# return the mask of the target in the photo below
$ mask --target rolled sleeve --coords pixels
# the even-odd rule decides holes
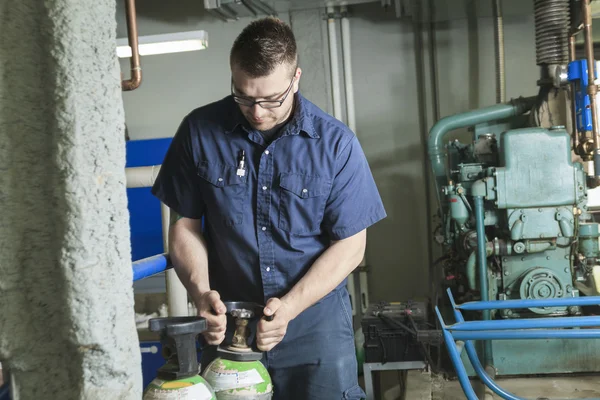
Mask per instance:
[[[192,130],[187,116],[182,122],[168,150],[155,183],[152,188],[152,193],[173,210],[183,217],[197,219],[201,218],[205,211],[205,207],[199,187],[192,137]]]
[[[351,236],[365,229],[386,217],[385,210],[366,158],[355,135],[338,157],[336,163],[337,170],[332,185],[332,189],[325,210],[323,221],[323,227],[332,240],[341,240]]]

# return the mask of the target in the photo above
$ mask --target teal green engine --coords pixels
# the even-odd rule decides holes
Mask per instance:
[[[585,223],[589,216],[586,211],[587,197],[586,176],[581,164],[571,162],[571,138],[564,129],[522,128],[501,131],[506,125],[485,125],[475,126],[473,144],[465,145],[455,141],[448,145],[449,180],[441,188],[444,219],[438,239],[448,248],[446,267],[447,279],[462,300],[484,297],[479,293],[480,279],[477,261],[477,240],[473,196],[484,197],[487,264],[488,296],[489,300],[518,299],[543,299],[578,296],[577,280],[586,281],[588,273],[579,256],[578,247],[590,247],[585,253],[595,263],[598,251],[597,224]],[[574,315],[581,313],[581,309],[574,308],[533,308],[526,310],[504,310],[493,316],[504,318],[517,318],[529,316]],[[583,232],[583,241],[578,240]]]
[[[443,118],[431,128],[428,144],[428,151],[438,195],[440,223],[435,232],[435,240],[443,247],[443,254],[435,264],[434,270],[441,283],[435,286],[434,301],[451,320],[453,314],[441,289],[450,289],[458,303],[480,300],[547,299],[595,295],[600,293],[599,224],[594,221],[588,207],[597,207],[595,197],[587,184],[596,182],[588,177],[581,163],[572,161],[571,140],[564,127],[549,128],[529,127],[530,115],[524,115],[538,106],[538,97],[514,99],[510,102]],[[600,371],[600,340],[545,339],[541,340],[497,340],[478,343],[480,354],[486,365],[492,365],[499,375],[524,375]],[[526,309],[498,310],[481,313],[465,313],[465,319],[494,319],[537,318],[580,315],[598,311],[577,307],[534,307]],[[472,136],[468,143],[442,141],[449,132],[461,128],[472,128]],[[473,375],[474,371],[466,363],[468,374]]]

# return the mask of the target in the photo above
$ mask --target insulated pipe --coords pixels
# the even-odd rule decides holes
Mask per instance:
[[[153,165],[155,166],[137,167],[131,167],[125,169],[126,175],[126,180],[127,188],[137,188],[152,187],[157,177],[161,167],[161,165]]]
[[[178,277],[174,269],[171,269],[165,272],[167,299],[169,316],[188,316],[188,297],[186,289]],[[163,245],[165,253],[169,251],[168,237],[170,222],[170,208],[161,202],[162,231],[163,235]]]
[[[133,272],[133,280],[134,282],[151,276],[164,271],[173,267],[167,254],[160,254],[133,262],[132,266]]]
[[[548,67],[554,65],[564,65],[567,60],[567,52],[569,28],[569,19],[570,13],[569,6],[570,0],[534,0],[535,37],[536,41],[536,63],[543,68],[547,72]]]
[[[582,0],[582,13],[584,24],[584,35],[588,74],[588,84],[587,91],[589,98],[592,120],[592,132],[594,149],[593,152],[594,174],[595,178],[600,178],[600,144],[598,120],[597,98],[596,98],[598,91],[596,83],[593,41],[592,30],[592,18],[590,6],[590,0]]]
[[[330,6],[331,7],[327,7],[328,21],[329,50],[329,54],[331,71],[332,88],[334,116],[337,120],[342,120],[341,94],[338,57],[337,28],[335,21],[334,8]]]
[[[493,0],[494,31],[495,54],[496,74],[496,103],[505,103],[506,99],[506,85],[505,68],[504,35],[503,17],[502,10],[501,0]]]
[[[131,77],[129,80],[122,80],[121,85],[123,91],[129,91],[134,90],[140,86],[142,80],[141,65],[138,44],[138,34],[135,3],[135,0],[125,0],[126,8],[126,16],[128,35],[128,42],[132,52],[130,59]]]
[[[523,114],[531,109],[536,101],[536,97],[514,99],[505,104],[500,104],[484,108],[442,118],[430,129],[428,144],[428,151],[430,160],[436,180],[438,193],[442,186],[447,185],[446,155],[444,147],[443,139],[450,131],[461,128],[468,127],[487,122],[499,120]]]

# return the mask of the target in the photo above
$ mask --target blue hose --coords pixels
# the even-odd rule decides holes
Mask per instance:
[[[168,254],[160,254],[133,262],[133,281],[135,281],[151,276],[164,271],[173,267],[172,266]]]

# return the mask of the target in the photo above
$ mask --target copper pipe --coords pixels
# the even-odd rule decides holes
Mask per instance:
[[[575,97],[576,93],[575,83],[570,83],[571,107],[572,128],[573,132],[573,149],[575,154],[579,155],[579,132],[577,128],[577,114]],[[572,33],[569,38],[569,63],[575,61],[576,55],[576,39],[575,37],[576,33]]]
[[[128,40],[132,53],[130,60],[131,74],[131,79],[127,80],[122,80],[122,91],[129,91],[134,90],[140,86],[142,79],[139,50],[138,45],[138,34],[136,14],[135,4],[135,0],[125,0],[126,8],[126,15],[128,35]]]
[[[598,91],[595,82],[595,68],[592,31],[592,20],[590,2],[592,0],[582,0],[582,14],[584,26],[584,39],[588,73],[588,83],[587,92],[589,96],[589,101],[591,110],[592,122],[592,136],[594,147],[594,156],[600,151],[600,142],[598,134],[598,114],[596,96]],[[595,174],[597,177],[600,173],[600,170],[595,169]]]

